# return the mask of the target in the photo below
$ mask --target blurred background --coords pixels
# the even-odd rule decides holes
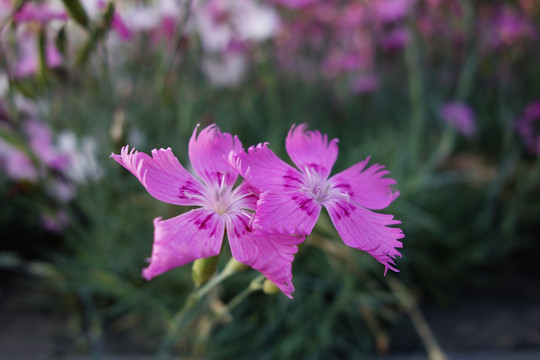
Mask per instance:
[[[537,262],[540,254],[540,2],[535,0],[159,0],[150,1],[56,0],[31,1],[0,0],[0,330],[0,357],[8,359],[93,358],[153,358],[172,331],[175,315],[194,288],[190,266],[174,269],[148,282],[140,275],[152,250],[154,217],[172,218],[187,209],[164,204],[151,197],[131,174],[108,157],[127,144],[143,152],[170,147],[187,167],[187,143],[196,124],[218,124],[222,131],[238,134],[245,148],[264,141],[285,160],[284,139],[292,124],[305,123],[340,141],[335,174],[371,155],[371,162],[385,165],[401,194],[385,212],[401,220],[405,236],[397,273],[384,275],[384,267],[366,253],[345,246],[324,214],[293,262],[294,299],[256,291],[228,312],[227,304],[258,274],[250,269],[228,279],[196,305],[173,343],[173,355],[181,358],[254,359],[472,358],[473,354],[498,354],[503,359],[540,359],[540,293]]]

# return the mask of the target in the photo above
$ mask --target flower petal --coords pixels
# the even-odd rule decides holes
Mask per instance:
[[[157,150],[152,150],[152,157],[144,153],[139,152],[134,149],[129,150],[129,145],[122,148],[120,155],[112,154],[112,158],[134,174],[152,196],[161,201],[172,204],[192,206],[193,205],[202,205],[205,189],[201,183],[197,180],[186,170],[182,166],[170,148]]]
[[[338,155],[338,140],[334,139],[329,142],[326,134],[322,135],[319,131],[306,131],[308,124],[301,124],[297,126],[293,125],[290,130],[286,139],[286,150],[292,160],[301,171],[306,173],[306,169],[312,169],[325,178],[329,175]]]
[[[214,212],[203,209],[196,209],[189,212],[167,220],[162,220],[159,218],[154,219],[154,241],[152,253],[149,266],[143,270],[143,277],[148,280],[169,270],[184,265],[197,259],[218,255],[220,251],[224,233],[224,219]]]
[[[401,254],[395,248],[402,248],[402,243],[397,240],[405,237],[399,228],[388,227],[388,225],[400,224],[400,221],[394,220],[392,215],[376,213],[364,208],[357,206],[345,200],[336,198],[324,204],[331,219],[346,245],[368,252],[371,255],[385,266],[385,273],[389,269],[397,272],[393,259]]]
[[[297,251],[297,245],[304,241],[304,236],[295,236],[283,234],[264,234],[253,232],[249,226],[249,219],[240,214],[233,214],[227,224],[227,231],[232,254],[236,260],[249,266],[265,275],[271,281],[288,297],[292,298],[291,293],[295,291],[292,282],[292,262]]]
[[[242,181],[240,185],[239,185],[233,190],[234,198],[238,199],[240,200],[234,200],[234,207],[230,207],[230,211],[233,211],[243,209],[247,209],[255,211],[257,207],[257,202],[259,198],[260,191],[255,187],[246,181]]]
[[[269,233],[275,233],[309,235],[318,219],[322,206],[311,197],[305,193],[300,191],[294,192],[284,192],[280,193],[274,192],[265,192],[261,193],[257,205],[257,209],[254,220],[253,226],[262,232]]]
[[[224,185],[233,186],[238,176],[237,172],[233,170],[225,160],[231,151],[240,152],[243,146],[237,136],[233,136],[228,133],[222,133],[214,123],[202,130],[197,137],[197,132],[199,125],[195,128],[189,143],[189,155],[191,163],[199,176],[205,183],[214,187],[221,187],[223,175],[224,177]]]
[[[394,179],[383,177],[390,173],[388,170],[384,170],[384,166],[377,164],[372,165],[366,169],[366,166],[369,161],[369,156],[367,159],[335,175],[329,179],[329,182],[334,189],[338,189],[340,193],[345,193],[354,202],[366,208],[373,209],[382,209],[388,206],[395,198],[399,196],[399,192],[390,187],[397,183]]]
[[[267,143],[250,147],[247,152],[243,151],[230,153],[228,159],[231,166],[242,175],[246,181],[262,191],[275,191],[277,192],[299,190],[303,185],[303,181],[302,174],[297,170],[280,159],[273,151],[268,148]]]

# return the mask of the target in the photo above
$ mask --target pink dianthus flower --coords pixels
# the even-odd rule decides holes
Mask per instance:
[[[197,176],[188,172],[173,154],[171,148],[152,151],[152,156],[123,147],[120,155],[111,154],[115,160],[134,174],[152,196],[166,203],[184,206],[194,206],[198,208],[165,221],[159,217],[154,220],[154,242],[150,264],[143,272],[143,276],[148,280],[173,268],[182,266],[197,259],[209,257],[219,254],[226,229],[232,254],[236,260],[261,272],[290,298],[294,289],[292,282],[292,262],[297,249],[297,245],[303,241],[303,236],[296,236],[255,231],[252,222],[258,197],[258,191],[245,182],[234,188],[238,173],[226,162],[225,157],[231,152],[241,152],[242,146],[237,136],[221,132],[214,124],[203,129],[197,137],[197,127],[194,131],[189,143],[189,158]]]
[[[286,150],[297,169],[287,164],[268,148],[266,143],[249,148],[247,152],[230,153],[229,161],[246,180],[261,191],[253,226],[261,231],[270,230],[287,234],[310,234],[320,214],[322,207],[326,208],[333,223],[346,245],[366,251],[385,266],[385,274],[388,269],[395,271],[393,259],[401,254],[395,249],[403,247],[399,240],[404,236],[400,229],[387,226],[401,224],[391,216],[370,211],[386,208],[399,194],[390,187],[396,183],[393,179],[384,177],[389,173],[382,165],[376,164],[366,168],[369,158],[329,178],[329,175],[338,153],[337,138],[329,142],[326,135],[322,135],[319,131],[306,131],[307,125],[301,124],[290,129],[286,141]]]

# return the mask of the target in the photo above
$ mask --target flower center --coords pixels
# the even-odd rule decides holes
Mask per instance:
[[[213,211],[214,209],[220,216],[228,212],[231,205],[235,202],[232,196],[231,188],[225,187],[226,188],[215,189],[214,192],[213,197],[209,198],[212,205]]]
[[[330,197],[332,188],[326,177],[322,176],[313,169],[306,168],[304,172],[304,186],[300,190],[305,192],[309,195],[316,201],[319,203],[323,203],[325,201]]]
[[[214,186],[209,187],[205,197],[204,207],[215,212],[220,215],[228,214],[235,211],[239,211],[246,206],[244,199],[252,194],[240,192],[240,187],[234,188],[225,183],[225,176],[221,177],[220,185],[216,187]]]

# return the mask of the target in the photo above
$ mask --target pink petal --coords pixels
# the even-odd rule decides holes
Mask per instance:
[[[292,192],[263,192],[260,196],[253,226],[262,232],[269,233],[275,233],[309,235],[315,225],[320,214],[322,206],[311,197],[302,191],[294,191]]]
[[[332,167],[336,160],[338,153],[337,139],[334,139],[329,142],[326,134],[322,135],[319,131],[306,131],[307,124],[301,124],[297,126],[293,125],[290,130],[286,139],[286,150],[292,160],[301,171],[306,173],[306,169],[313,169],[322,176],[326,177],[330,174]]]
[[[222,186],[222,177],[225,176],[224,185],[233,186],[236,180],[238,175],[228,164],[224,159],[232,151],[238,152],[242,150],[242,145],[237,136],[233,136],[228,133],[222,133],[217,126],[214,124],[203,129],[197,137],[198,124],[195,129],[189,143],[189,154],[190,160],[196,172],[205,183],[217,187]]]
[[[143,270],[143,277],[148,280],[169,270],[184,265],[197,259],[209,257],[217,255],[220,251],[224,233],[224,219],[213,211],[202,209],[196,209],[189,212],[167,220],[162,220],[159,218],[154,219],[154,241],[152,253],[149,266]]]
[[[389,171],[384,170],[384,166],[377,164],[372,165],[366,169],[366,166],[369,161],[369,156],[367,159],[345,170],[329,179],[331,185],[342,193],[346,193],[352,201],[366,208],[373,209],[382,209],[386,207],[399,195],[399,191],[395,191],[390,187],[397,182],[390,178],[383,177],[389,174]]]
[[[123,19],[116,10],[113,16],[111,27],[114,28],[121,40],[127,41],[131,39],[132,38],[132,34]]]
[[[240,214],[236,214],[231,216],[227,224],[227,231],[232,254],[236,260],[249,266],[265,275],[271,281],[288,297],[292,298],[291,293],[295,291],[292,282],[292,262],[297,251],[297,245],[304,241],[304,236],[294,236],[282,234],[266,234],[254,233],[249,226],[249,219]]]
[[[401,256],[396,248],[402,248],[402,243],[397,240],[405,237],[399,228],[388,227],[388,225],[400,224],[400,221],[394,220],[392,215],[380,214],[355,205],[345,200],[335,199],[325,204],[331,219],[346,245],[368,252],[371,255],[385,266],[385,274],[388,269],[399,271],[393,267],[395,264],[393,260],[396,256]]]
[[[238,209],[248,209],[254,211],[256,210],[260,192],[257,188],[245,181],[241,181],[243,182],[234,189],[235,197],[241,198],[241,200],[234,202]]]
[[[266,143],[248,148],[247,153],[243,151],[235,153],[231,152],[229,155],[229,162],[234,169],[240,173],[245,180],[262,191],[272,191],[281,192],[285,190],[295,191],[299,189],[303,186],[303,181],[302,174],[279,158],[273,151],[268,148]]]
[[[46,22],[57,19],[58,20],[67,21],[68,17],[65,11],[56,11],[53,9],[49,9],[46,4],[38,4],[29,2],[23,5],[13,16],[13,20],[20,23],[32,21],[36,21],[45,23]]]
[[[201,183],[197,180],[186,170],[182,166],[170,148],[157,150],[152,150],[152,157],[144,153],[139,152],[134,149],[129,150],[129,145],[122,148],[120,155],[112,154],[111,157],[135,175],[152,196],[161,201],[172,204],[181,205],[202,205],[204,201],[203,197],[205,189]]]

